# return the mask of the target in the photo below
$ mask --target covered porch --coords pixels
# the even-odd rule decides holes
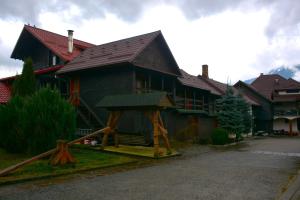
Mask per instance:
[[[287,134],[290,136],[299,135],[300,127],[300,116],[275,116],[273,122],[273,129],[274,133],[280,133]]]

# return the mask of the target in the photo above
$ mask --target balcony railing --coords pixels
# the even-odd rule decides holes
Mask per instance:
[[[296,110],[275,110],[274,112],[274,116],[299,116],[300,114],[300,112]]]
[[[174,98],[172,92],[167,92],[167,93],[173,100],[175,104],[176,109],[191,110],[200,111],[204,111],[210,114],[214,114],[215,112],[215,107],[213,102],[208,103],[204,103],[203,99],[191,98],[176,96],[174,100]],[[139,93],[146,93],[151,92],[160,91],[162,90],[144,89],[136,88],[136,92]]]
[[[176,108],[180,109],[191,110],[199,110],[209,112],[209,105],[208,103],[204,103],[202,100],[189,98],[179,97],[177,96],[175,99]]]

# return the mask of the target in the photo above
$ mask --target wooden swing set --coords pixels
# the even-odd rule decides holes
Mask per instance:
[[[129,110],[142,111],[152,124],[153,128],[154,156],[158,158],[160,156],[159,145],[159,137],[161,136],[164,142],[168,154],[172,153],[170,144],[168,138],[168,132],[164,126],[163,121],[160,114],[160,110],[170,107],[174,105],[165,92],[157,92],[155,93],[136,94],[128,95],[121,95],[107,96],[102,99],[97,105],[98,107],[107,108],[110,112],[106,127],[102,129],[96,131],[83,137],[76,139],[72,141],[68,142],[64,140],[58,140],[56,148],[43,153],[24,161],[0,171],[0,177],[4,176],[17,169],[34,161],[50,156],[49,164],[54,165],[63,165],[73,163],[75,163],[75,159],[70,153],[68,149],[70,145],[77,143],[89,138],[97,136],[103,132],[102,145],[103,150],[107,144],[108,136],[112,134],[115,142],[115,146],[119,146],[118,132],[117,134],[116,128],[119,120],[123,112]]]

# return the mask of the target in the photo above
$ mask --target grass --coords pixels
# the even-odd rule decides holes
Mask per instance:
[[[132,163],[137,161],[136,159],[131,157],[120,155],[111,154],[103,152],[96,151],[85,149],[80,149],[72,148],[70,151],[76,160],[76,164],[74,165],[57,166],[55,167],[48,164],[48,159],[39,160],[34,162],[19,169],[4,177],[0,177],[0,184],[12,183],[22,181],[35,179],[49,177],[53,177],[83,171],[103,168],[115,166]],[[6,153],[3,149],[0,149],[0,170],[29,158],[30,157],[26,155],[16,154],[10,154]]]

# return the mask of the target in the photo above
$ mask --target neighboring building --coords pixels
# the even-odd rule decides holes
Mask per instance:
[[[40,85],[50,84],[57,87],[61,92],[65,96],[76,106],[78,115],[78,127],[82,130],[91,130],[104,126],[109,112],[96,106],[103,96],[121,94],[136,94],[148,92],[165,91],[177,106],[162,113],[162,117],[171,136],[186,139],[196,136],[207,137],[208,133],[216,126],[215,107],[215,100],[224,94],[225,85],[208,78],[208,65],[202,65],[202,76],[192,76],[180,69],[175,60],[161,32],[158,31],[96,46],[92,44],[73,39],[73,31],[68,31],[68,37],[63,36],[31,26],[25,25],[11,56],[13,58],[23,60],[28,57],[32,58],[35,71]],[[119,133],[133,134],[144,138],[146,142],[151,143],[151,125],[142,113],[131,111],[122,116],[118,129]],[[9,77],[0,80],[3,83],[11,85],[14,77]],[[250,99],[245,99],[250,103],[257,104]]]
[[[235,86],[239,88],[244,93],[246,93],[259,102],[261,106],[255,114],[257,120],[257,124],[258,130],[264,130],[270,132],[285,132],[291,135],[298,134],[300,129],[300,116],[299,112],[300,106],[300,83],[292,79],[286,79],[279,75],[265,75],[261,74],[251,85],[247,85],[247,84],[240,81]]]

